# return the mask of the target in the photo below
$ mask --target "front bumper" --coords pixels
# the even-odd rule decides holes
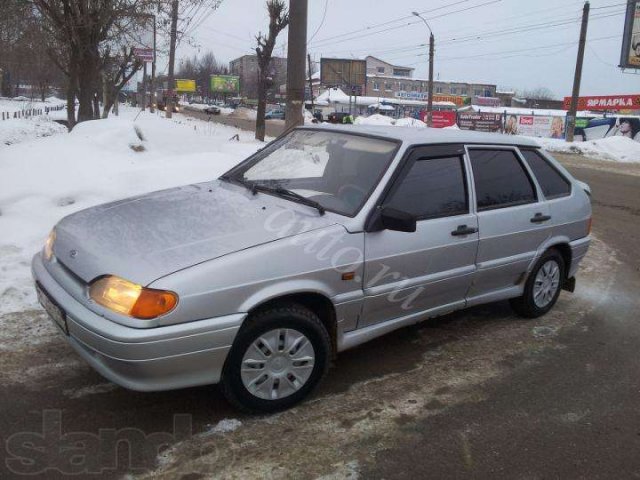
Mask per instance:
[[[160,391],[216,383],[220,381],[225,359],[246,314],[237,314],[154,328],[133,328],[118,324],[101,316],[90,310],[63,288],[46,268],[41,254],[36,254],[32,262],[32,276],[66,313],[68,332],[67,340],[80,356],[102,375],[111,381],[126,388],[141,391]]]

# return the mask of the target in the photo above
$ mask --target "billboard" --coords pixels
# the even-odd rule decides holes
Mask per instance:
[[[240,84],[239,76],[229,75],[211,75],[210,80],[210,88],[211,92],[218,93],[235,93],[239,92],[239,88]]]
[[[176,86],[175,90],[178,92],[195,92],[196,90],[196,84],[195,80],[185,79],[177,79],[175,80]]]
[[[362,95],[365,90],[366,84],[366,60],[323,58],[321,60],[321,84],[328,87],[338,87],[348,94]]]
[[[561,116],[544,116],[522,115],[507,115],[505,123],[505,128],[504,133],[514,135],[521,135],[544,138],[565,139],[565,118]]]
[[[460,129],[467,130],[472,130],[484,132],[501,132],[503,128],[502,114],[498,113],[482,113],[464,112],[458,114],[458,125]]]
[[[620,110],[640,110],[640,94],[634,95],[597,96],[578,97],[578,110],[606,111],[611,110],[619,111]],[[569,110],[571,102],[571,97],[564,97],[564,106],[566,110]]]
[[[456,124],[456,111],[433,111],[432,114],[432,128],[443,128],[452,126]],[[424,115],[422,120],[425,121],[424,119],[427,115]]]
[[[624,32],[623,37],[622,50],[620,64],[620,68],[629,68],[640,69],[640,0],[628,0]]]

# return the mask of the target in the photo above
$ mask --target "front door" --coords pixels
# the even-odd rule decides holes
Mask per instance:
[[[477,219],[470,209],[470,182],[464,162],[464,149],[460,146],[432,146],[417,148],[412,152],[382,201],[381,206],[394,208],[414,215],[417,219],[416,231],[410,233],[386,230],[367,232],[365,236],[365,267],[363,312],[358,328],[405,316],[438,313],[462,307],[474,273],[478,239]]]

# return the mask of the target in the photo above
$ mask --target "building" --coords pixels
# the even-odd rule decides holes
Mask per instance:
[[[411,78],[415,69],[412,68],[394,65],[372,56],[367,56],[365,60],[366,66],[367,76],[386,76],[404,78]]]
[[[245,55],[231,61],[229,67],[231,74],[236,75],[240,77],[240,96],[250,99],[257,99],[258,93],[258,60],[257,55]],[[267,92],[267,96],[269,100],[276,100],[282,97],[281,90],[281,86],[286,85],[287,77],[287,59],[282,57],[273,57],[271,61],[269,76],[272,80]]]
[[[344,72],[351,72],[354,68],[347,69],[343,64],[348,61],[350,66],[359,62],[366,64],[366,76],[362,93],[358,90],[358,95],[362,95],[384,99],[401,99],[417,101],[426,101],[428,96],[428,79],[415,78],[413,68],[392,64],[373,56],[367,56],[364,61],[352,59],[324,59],[320,61],[325,65],[332,65],[333,67],[324,69],[321,79],[321,91],[337,86],[347,92],[352,90],[351,86],[336,80],[335,75],[327,74],[336,71],[340,74],[340,78],[349,78]],[[497,85],[479,82],[458,82],[439,80],[434,80],[434,101],[452,102],[459,106],[469,102],[473,98],[496,98]]]

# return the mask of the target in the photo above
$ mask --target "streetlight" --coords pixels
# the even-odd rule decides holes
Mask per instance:
[[[421,19],[427,27],[430,33],[429,44],[429,68],[428,91],[427,121],[427,124],[430,128],[432,125],[433,96],[433,76],[434,54],[434,49],[435,41],[433,33],[431,28],[426,20],[419,13],[414,11],[412,14],[417,17]]]

